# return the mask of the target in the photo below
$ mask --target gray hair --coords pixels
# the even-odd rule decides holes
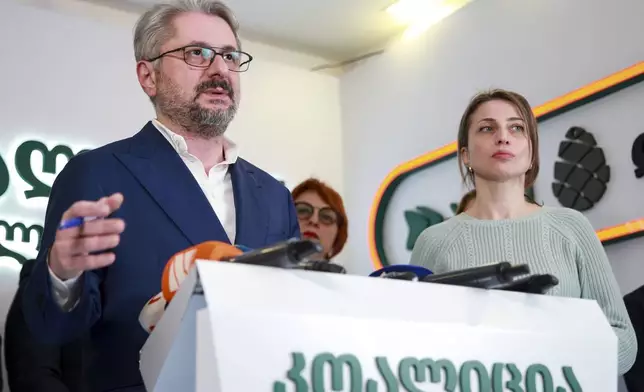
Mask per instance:
[[[176,0],[171,3],[166,3],[156,4],[142,15],[138,20],[135,26],[134,33],[134,49],[136,61],[151,59],[160,55],[161,46],[175,34],[174,28],[172,24],[174,19],[180,14],[188,12],[196,12],[219,17],[223,19],[231,28],[237,41],[238,49],[241,50],[241,43],[238,34],[238,23],[231,9],[221,1],[211,0]]]

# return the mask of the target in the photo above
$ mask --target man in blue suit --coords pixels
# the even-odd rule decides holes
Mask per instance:
[[[239,75],[246,70],[253,57],[241,50],[234,16],[224,4],[210,0],[180,0],[173,4],[156,5],[141,17],[135,29],[134,42],[138,81],[156,108],[156,117],[134,136],[76,156],[57,177],[51,191],[40,254],[22,296],[25,318],[34,335],[49,343],[65,344],[88,332],[93,356],[87,375],[91,391],[144,391],[139,366],[139,352],[148,335],[139,324],[138,315],[147,300],[159,292],[163,267],[174,253],[207,240],[217,240],[258,248],[299,236],[298,222],[290,193],[282,184],[260,169],[238,157],[237,147],[223,135],[237,109],[240,95]],[[78,218],[99,217],[78,225]]]

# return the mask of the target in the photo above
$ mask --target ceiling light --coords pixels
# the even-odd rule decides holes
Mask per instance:
[[[403,39],[413,38],[425,32],[428,28],[442,20],[461,8],[472,0],[399,0],[387,8],[386,12],[392,16],[397,22],[409,26],[403,34]]]
[[[436,8],[440,6],[445,1],[441,0],[399,0],[387,7],[386,12],[392,16],[398,23],[407,25],[416,21],[419,16],[426,15],[434,13]]]

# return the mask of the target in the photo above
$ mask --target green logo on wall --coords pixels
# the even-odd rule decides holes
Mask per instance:
[[[644,177],[644,132],[637,137],[633,143],[632,150],[632,161],[636,168],[635,171],[635,177],[638,179]]]
[[[404,213],[406,222],[409,230],[406,243],[406,247],[408,250],[412,250],[417,239],[424,230],[429,227],[442,222],[446,219],[442,214],[431,208],[423,206],[417,206],[415,210],[406,210]],[[456,208],[454,207],[454,203],[451,204],[452,212],[455,212]]]
[[[488,367],[480,360],[469,360],[459,365],[448,359],[439,359],[407,357],[395,362],[384,356],[374,358],[375,365],[381,381],[364,376],[363,365],[358,357],[352,354],[334,355],[328,352],[315,355],[308,367],[310,371],[306,373],[307,363],[305,355],[300,352],[291,353],[292,366],[286,373],[286,377],[294,387],[287,389],[299,392],[347,391],[356,392],[377,392],[383,390],[393,392],[418,392],[432,388],[432,384],[441,384],[440,390],[449,391],[465,391],[496,392],[509,391],[513,392],[534,391],[579,392],[583,390],[572,367],[568,366],[550,370],[546,365],[535,363],[523,370],[513,363],[495,363]],[[273,392],[287,392],[286,381],[275,381],[273,385]],[[554,385],[553,370],[560,371],[566,385],[558,386]],[[330,372],[330,386],[326,382]]]
[[[37,172],[55,174],[61,169],[57,166],[58,156],[65,157],[67,161],[76,155],[89,150],[82,150],[75,154],[69,146],[57,145],[50,150],[45,144],[39,141],[29,140],[19,145],[15,152],[14,167],[16,172],[23,182],[27,184],[28,188],[23,195],[25,200],[37,198],[48,198],[52,189],[38,177]],[[7,248],[5,242],[15,242],[30,243],[34,234],[36,238],[36,250],[39,250],[43,229],[42,225],[30,225],[20,222],[9,223],[4,217],[0,216],[0,226],[5,230],[5,237],[0,246],[0,257],[11,257],[21,264],[28,260],[25,256]],[[0,198],[5,195],[9,189],[11,181],[9,167],[4,158],[0,155]],[[36,152],[42,156],[42,167],[34,168],[32,164],[32,156]]]

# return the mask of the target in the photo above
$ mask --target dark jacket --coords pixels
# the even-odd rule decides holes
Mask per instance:
[[[629,392],[637,392],[644,391],[644,286],[642,286],[623,297],[630,318],[634,328],[639,348],[635,362],[631,368],[624,376],[624,380]]]
[[[6,321],[5,330],[5,359],[8,376],[8,384],[10,392],[82,392],[86,391],[83,373],[83,360],[85,356],[85,343],[82,339],[62,346],[42,344],[32,336],[25,322],[21,304],[21,295],[36,260],[29,260],[22,266],[18,290],[9,310]]]
[[[4,382],[2,376],[2,357],[0,354],[0,392],[4,391],[3,390]],[[2,349],[2,335],[0,335],[0,353]]]
[[[139,362],[141,349],[148,336],[137,318],[147,301],[161,291],[161,277],[166,263],[177,252],[206,241],[229,242],[228,236],[198,182],[172,146],[152,123],[148,124],[135,136],[74,156],[54,180],[48,204],[40,252],[22,294],[23,310],[27,323],[34,335],[45,342],[60,344],[74,340],[84,333],[91,334],[92,357],[88,364],[87,375],[91,391],[144,391]],[[46,258],[64,212],[79,200],[97,200],[117,192],[123,193],[124,203],[112,216],[125,220],[126,228],[115,251],[116,261],[108,267],[89,271],[82,275],[79,303],[72,311],[64,312],[54,300]],[[289,190],[267,173],[240,158],[228,168],[233,187],[236,215],[236,243],[255,249],[281,242],[300,235],[296,212]]]

